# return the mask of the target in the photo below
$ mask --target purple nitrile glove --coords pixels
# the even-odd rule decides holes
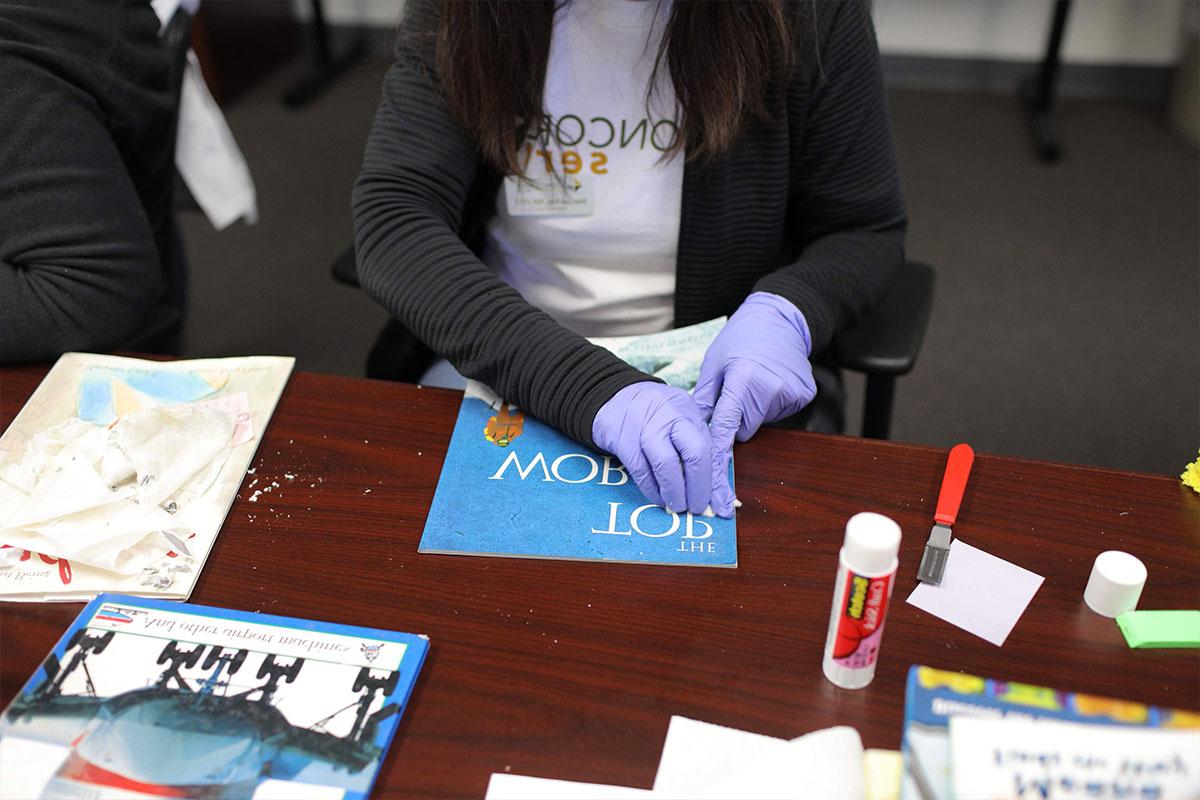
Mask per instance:
[[[598,447],[616,456],[621,462],[634,482],[650,501],[679,513],[688,510],[698,515],[709,505],[711,496],[712,442],[707,424],[693,400],[685,391],[660,383],[648,381],[631,384],[621,389],[597,412],[592,425],[593,440]]]
[[[727,476],[734,438],[743,443],[752,437],[763,423],[779,420],[799,411],[816,397],[816,388],[810,363],[811,340],[806,319],[793,303],[775,294],[755,291],[745,300],[711,344],[706,352],[693,396],[702,413],[709,419],[713,445],[713,511],[722,516],[732,515],[734,498]]]

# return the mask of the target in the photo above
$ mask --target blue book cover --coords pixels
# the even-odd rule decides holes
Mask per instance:
[[[367,797],[398,724],[428,649],[428,639],[415,635],[104,593],[88,604],[0,718],[0,772],[4,773],[5,796],[37,798],[109,798],[158,797],[355,800]]]
[[[952,800],[949,718],[956,715],[995,718],[1010,716],[1029,719],[1049,719],[1079,723],[1160,728],[1200,728],[1200,715],[1182,710],[1161,708],[1128,701],[1064,691],[1029,684],[991,679],[915,665],[909,668],[906,688],[903,743],[904,770],[901,795],[904,800]]]
[[[472,383],[467,388],[418,550],[423,553],[592,560],[620,562],[725,567],[737,566],[736,519],[677,514],[649,503],[615,458],[590,450],[494,395],[488,388]],[[659,334],[594,340],[638,368],[688,392],[694,387],[704,351],[723,325],[724,318]]]

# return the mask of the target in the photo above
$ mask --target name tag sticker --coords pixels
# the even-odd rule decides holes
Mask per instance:
[[[508,175],[505,179],[505,195],[508,214],[513,217],[550,216],[591,216],[594,212],[593,188],[588,176],[582,174],[574,175],[557,175],[549,174],[532,178],[520,178]]]

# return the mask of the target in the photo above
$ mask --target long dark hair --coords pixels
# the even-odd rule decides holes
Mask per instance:
[[[769,124],[778,110],[770,107],[770,85],[785,80],[792,66],[792,48],[797,32],[784,10],[784,0],[676,0],[672,6],[649,85],[653,87],[664,64],[668,68],[677,103],[677,135],[666,151],[667,158],[683,150],[688,160],[706,161],[726,151],[753,118]],[[442,0],[436,42],[436,63],[446,101],[453,116],[474,139],[488,163],[505,174],[522,174],[517,149],[533,121],[543,119],[542,95],[556,4],[555,0]]]

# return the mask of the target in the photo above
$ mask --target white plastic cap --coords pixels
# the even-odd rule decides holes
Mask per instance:
[[[889,517],[873,512],[860,512],[849,519],[846,525],[842,556],[848,567],[856,573],[868,576],[884,574],[893,570],[896,566],[901,534],[899,525]]]
[[[1106,617],[1114,618],[1123,613],[1135,609],[1147,577],[1147,570],[1142,561],[1128,553],[1114,550],[1101,553],[1095,560],[1084,594],[1085,603],[1096,613]]]

